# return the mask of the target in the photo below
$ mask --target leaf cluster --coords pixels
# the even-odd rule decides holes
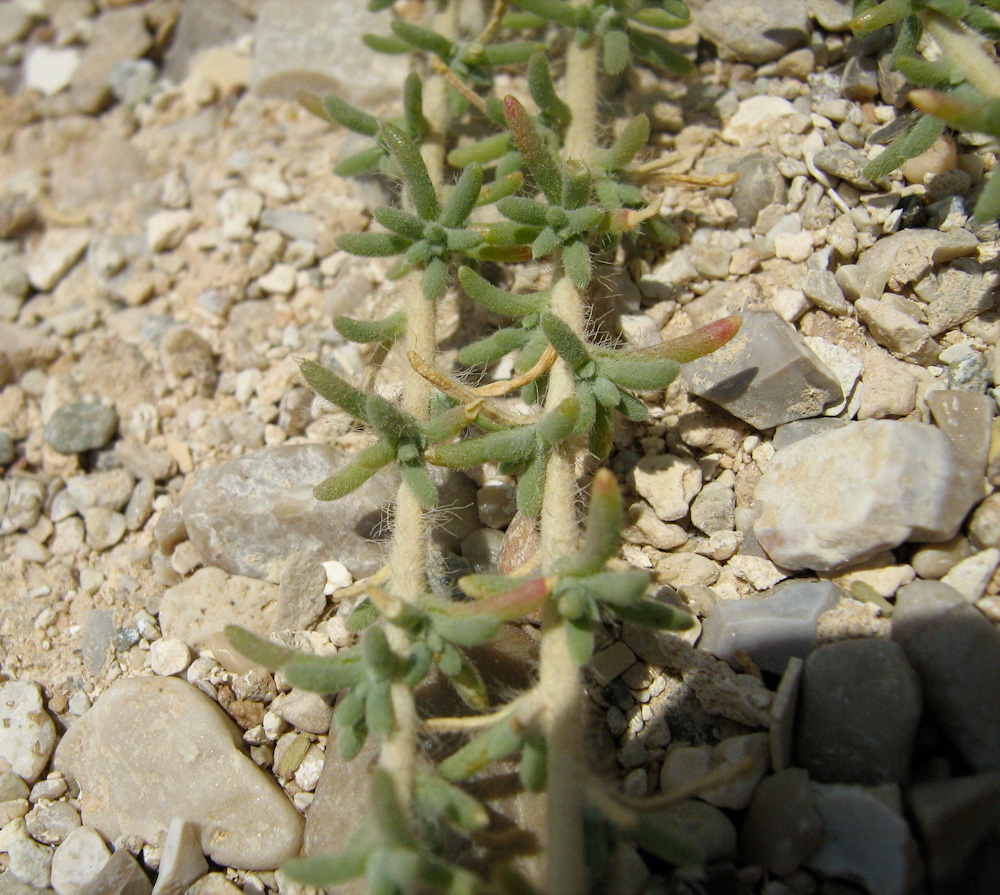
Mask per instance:
[[[323,889],[361,877],[366,878],[368,892],[372,895],[406,895],[417,892],[440,892],[446,895],[472,895],[479,890],[479,879],[472,873],[430,853],[422,847],[407,810],[400,801],[391,777],[385,770],[376,767],[371,774],[372,811],[341,852],[335,855],[291,859],[282,869],[297,883]],[[430,771],[424,769],[415,780],[415,794],[418,807],[435,809],[438,815],[471,832],[486,827],[489,818],[480,804],[462,790]]]
[[[318,500],[335,500],[357,489],[382,468],[393,462],[397,463],[402,478],[424,509],[433,509],[437,501],[437,489],[425,465],[424,456],[429,444],[453,437],[470,425],[476,414],[463,407],[454,407],[440,412],[425,422],[418,422],[413,416],[398,408],[377,394],[366,394],[348,383],[329,369],[313,361],[302,360],[300,366],[303,376],[315,393],[342,409],[357,421],[371,426],[379,436],[377,441],[361,450],[347,463],[315,488],[314,493]]]
[[[334,95],[320,96],[311,92],[303,91],[298,94],[299,103],[314,115],[332,124],[337,124],[358,134],[372,138],[374,144],[340,161],[334,168],[334,173],[340,176],[355,176],[378,170],[394,178],[399,174],[389,148],[381,137],[380,128],[384,122]],[[416,72],[411,72],[404,81],[403,90],[402,118],[391,123],[400,128],[415,142],[420,143],[429,131],[429,123],[423,113],[422,81]]]
[[[892,65],[911,81],[925,89],[911,91],[910,99],[919,112],[906,130],[892,141],[885,151],[865,168],[864,175],[877,180],[929,148],[947,125],[961,131],[978,132],[1000,137],[1000,65],[983,44],[1000,39],[1000,4],[995,0],[886,0],[879,3],[869,1],[862,4],[851,26],[855,31],[869,31],[888,26],[898,27],[898,35],[892,56]],[[975,208],[977,219],[987,220],[1000,215],[1000,179],[991,175]],[[924,32],[929,32],[943,51],[939,58],[931,60],[920,54],[917,47]]]
[[[690,21],[690,12],[684,2],[676,0],[593,0],[589,3],[574,5],[564,0],[516,0],[518,6],[545,21],[556,23],[573,30],[575,39],[583,45],[597,43],[601,48],[604,70],[610,75],[618,75],[635,59],[659,68],[664,68],[675,74],[688,75],[693,72],[693,64],[669,44],[663,32],[685,26]]]

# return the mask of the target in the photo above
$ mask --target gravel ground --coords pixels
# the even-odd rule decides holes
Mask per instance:
[[[0,817],[0,893],[186,892],[300,892],[275,869],[290,855],[336,848],[356,823],[368,765],[326,757],[331,705],[243,662],[220,637],[230,621],[322,653],[351,643],[342,621],[360,592],[351,585],[382,567],[393,481],[377,478],[339,504],[316,504],[310,490],[366,438],[304,388],[295,358],[310,357],[394,395],[405,360],[392,354],[380,366],[331,328],[334,314],[380,315],[395,301],[384,263],[340,253],[336,235],[365,228],[387,185],[335,177],[332,166],[359,144],[306,114],[286,98],[302,83],[327,85],[366,109],[392,111],[405,63],[367,60],[356,34],[381,28],[345,0],[9,0],[0,3]],[[612,852],[615,895],[703,892],[840,893],[996,892],[1000,879],[1000,575],[1000,471],[996,414],[998,229],[969,215],[996,148],[975,137],[945,138],[886,182],[870,183],[859,172],[906,115],[905,84],[886,68],[887,35],[855,40],[846,29],[850,3],[833,0],[707,0],[676,40],[700,61],[701,78],[684,85],[638,71],[617,95],[615,115],[649,114],[655,133],[647,156],[673,175],[741,174],[735,185],[694,188],[668,176],[647,185],[682,234],[680,247],[601,272],[593,324],[607,338],[647,346],[736,312],[744,329],[723,351],[689,365],[665,394],[647,394],[651,420],[618,428],[610,461],[629,505],[623,559],[656,575],[659,598],[688,605],[699,624],[681,638],[622,625],[602,629],[587,675],[600,768],[630,797],[669,792],[711,772],[733,768],[718,786],[668,809],[708,863],[675,874],[628,842]],[[515,513],[512,480],[489,469],[441,478],[444,523],[436,537],[449,571],[515,567],[532,553],[533,527]],[[529,681],[537,633],[514,626],[491,661],[499,688]],[[455,363],[453,344],[496,323],[450,292],[444,303],[443,367]],[[538,264],[518,273],[518,287],[543,288],[550,271]],[[427,706],[448,706],[449,693],[429,687]],[[533,804],[521,798],[509,813],[529,817]]]

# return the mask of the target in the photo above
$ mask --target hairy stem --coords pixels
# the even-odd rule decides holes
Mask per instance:
[[[539,683],[544,710],[544,727],[548,744],[547,757],[546,888],[548,895],[581,895],[587,891],[583,820],[584,734],[583,692],[580,674],[566,638],[566,626],[552,602],[543,607]],[[575,459],[583,449],[582,439],[571,439],[551,454],[547,467],[541,517],[543,569],[576,549],[579,535],[575,509],[576,499]],[[564,146],[567,157],[586,163],[591,160],[595,144],[597,91],[597,59],[595,47],[582,47],[572,39],[567,54],[566,88],[572,117]],[[580,335],[584,327],[584,296],[563,272],[552,291],[552,310]],[[551,368],[546,404],[548,410],[576,394],[572,372],[561,358]],[[574,5],[581,5],[585,0],[573,0]]]
[[[405,483],[401,483],[397,493],[392,551],[390,561],[393,595],[411,602],[427,589],[428,534],[424,510]],[[392,775],[401,804],[408,805],[412,800],[417,742],[417,715],[412,690],[401,681],[390,687],[395,723],[381,750],[379,764]],[[406,348],[433,362],[436,355],[436,306],[422,295],[421,271],[412,271],[404,282],[404,307],[407,318]],[[442,186],[444,165],[444,135],[448,120],[446,84],[439,75],[430,78],[425,88],[424,112],[430,123],[429,141],[422,146],[422,154],[432,181],[438,190]],[[419,420],[427,419],[429,411],[430,384],[408,364],[404,379],[403,407]],[[434,28],[446,34],[456,34],[458,0],[447,0],[435,17]],[[404,657],[409,653],[410,643],[405,633],[391,625],[386,625],[386,635],[393,650]]]

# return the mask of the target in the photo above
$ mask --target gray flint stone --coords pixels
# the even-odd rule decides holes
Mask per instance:
[[[806,345],[797,332],[772,311],[745,311],[741,329],[731,341],[717,351],[684,365],[683,373],[691,392],[713,402],[758,429],[766,429],[796,420],[820,415],[827,405],[844,400],[842,390],[836,377]]]

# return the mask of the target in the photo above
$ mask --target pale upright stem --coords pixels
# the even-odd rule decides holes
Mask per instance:
[[[547,769],[546,890],[549,895],[583,895],[587,890],[583,814],[584,738],[585,734],[583,692],[580,673],[566,638],[566,625],[552,602],[543,607],[539,690],[545,708],[544,725],[548,747]],[[541,514],[542,568],[548,570],[557,559],[576,550],[579,534],[575,510],[576,494],[575,460],[584,447],[581,439],[570,439],[549,456]],[[566,92],[572,116],[564,147],[566,157],[589,164],[595,147],[597,91],[597,52],[595,47],[581,48],[573,38],[567,52]],[[552,310],[580,335],[584,332],[584,296],[562,271],[552,292]],[[560,358],[551,369],[545,408],[550,410],[576,393],[571,369]],[[585,0],[573,0],[575,6]]]
[[[392,551],[390,561],[393,596],[408,601],[416,600],[427,588],[428,533],[424,511],[406,485],[401,483],[397,492]],[[391,686],[391,697],[395,720],[394,729],[383,744],[378,763],[392,775],[399,799],[405,806],[412,801],[417,742],[417,716],[412,690],[398,681]],[[433,363],[436,352],[436,305],[423,297],[420,271],[414,271],[407,276],[404,285],[404,306],[407,317],[406,348]],[[444,137],[448,119],[446,84],[440,76],[431,76],[425,85],[424,112],[431,125],[429,140],[420,149],[434,187],[440,191],[443,179],[445,142]],[[407,364],[404,380],[403,407],[418,420],[426,420],[429,413],[430,384]],[[458,0],[447,0],[435,17],[434,26],[439,32],[452,36],[457,34]],[[403,657],[409,653],[410,643],[406,634],[392,625],[386,625],[386,635],[393,650]]]

